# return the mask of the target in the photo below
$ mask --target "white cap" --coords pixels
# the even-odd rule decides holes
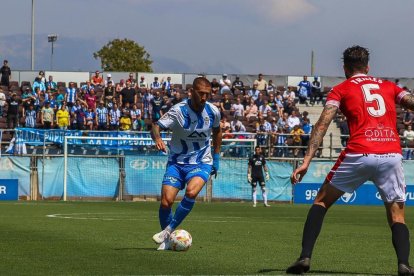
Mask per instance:
[[[107,77],[112,77],[111,74],[107,74]]]

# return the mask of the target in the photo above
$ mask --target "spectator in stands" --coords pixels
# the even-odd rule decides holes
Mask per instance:
[[[259,109],[264,103],[264,97],[262,92],[260,92],[257,99],[256,98],[255,103]]]
[[[304,157],[308,146],[310,138],[311,133],[313,128],[312,124],[310,122],[309,118],[305,117],[304,117],[301,125],[301,129],[302,129],[304,133],[302,136],[302,151]]]
[[[284,129],[289,130],[288,117],[289,117],[288,113],[285,112],[279,119],[277,123],[278,127],[278,129]]]
[[[277,133],[277,142],[276,147],[277,145],[277,151],[276,156],[279,157],[288,157],[289,154],[287,140],[288,134],[286,129],[282,128],[278,128]]]
[[[135,78],[134,80],[134,73],[130,72],[132,73],[129,73],[129,79],[128,77],[127,81],[130,81],[132,87],[135,88],[137,87],[137,82]]]
[[[268,104],[268,105],[270,108],[272,112],[276,112],[278,111],[277,107],[276,98],[275,100],[275,96],[273,93],[269,95]]]
[[[271,130],[269,134],[270,134],[270,146],[271,144],[270,151],[270,156],[274,156],[274,150],[273,146],[275,146],[277,142],[277,129],[278,131],[277,119],[274,117],[269,118],[269,119],[271,126]]]
[[[307,95],[305,96],[309,97],[311,93],[311,87],[312,87],[311,83],[307,80],[307,76],[303,76],[303,80],[297,85],[298,87],[298,89],[299,93],[302,88],[303,88],[307,91]]]
[[[279,117],[283,117],[282,116],[284,112],[284,108],[283,99],[281,95],[277,93],[275,101],[276,102],[278,115]]]
[[[161,113],[161,109],[163,105],[163,100],[161,96],[160,95],[160,91],[157,90],[155,93],[154,97],[152,98],[150,102],[152,109],[152,118],[153,122],[157,122],[161,117],[163,114]]]
[[[9,129],[13,129],[19,126],[19,108],[21,104],[21,100],[18,99],[16,93],[12,93],[11,98],[6,101],[8,108],[6,121],[8,130]]]
[[[88,108],[94,110],[96,108],[96,104],[97,98],[95,94],[95,90],[96,89],[92,88],[89,93],[84,96],[84,99],[87,104]]]
[[[59,129],[63,130],[67,130],[69,125],[70,119],[69,113],[67,109],[66,104],[63,102],[59,109],[56,113],[56,123]]]
[[[53,77],[52,75],[49,75],[48,80],[45,85],[46,86],[46,90],[50,90],[52,92],[57,92],[58,86],[57,88],[57,84],[58,83],[54,82]]]
[[[341,145],[346,148],[349,137],[349,129],[346,117],[344,116],[339,119],[339,125],[341,137]]]
[[[121,112],[121,116],[122,114],[123,113],[130,113],[131,106],[129,102],[127,102],[120,108]]]
[[[227,74],[223,74],[222,77],[219,82],[220,86],[220,94],[225,94],[223,93],[231,92],[231,82],[228,78],[228,76]]]
[[[122,79],[121,78],[120,83],[117,84],[115,88],[115,95],[118,99],[119,97],[119,95],[123,89],[127,87],[127,86],[124,79]]]
[[[261,91],[266,91],[267,89],[267,83],[265,79],[264,81],[263,75],[260,73],[257,80],[255,80],[253,85],[256,85],[256,88]]]
[[[407,109],[404,114],[403,121],[403,123],[405,127],[406,130],[409,125],[413,125],[414,113],[411,111],[413,110]]]
[[[248,95],[249,97],[253,98],[254,102],[255,101],[258,99],[260,92],[260,90],[258,90],[258,84],[255,83],[252,88],[253,89],[249,90]]]
[[[168,76],[166,81],[163,81],[162,84],[162,91],[166,91],[165,92],[169,98],[170,97],[172,96],[172,91],[173,85],[171,81],[171,77],[169,76]]]
[[[284,107],[283,105],[284,112],[288,113],[289,115],[291,114],[294,109],[295,111],[295,106],[293,101],[289,99],[290,100],[288,100],[284,102]]]
[[[109,72],[106,76],[106,79],[104,83],[105,88],[106,88],[110,85],[108,84],[112,84],[112,87],[115,87],[115,83],[112,79],[112,76]]]
[[[135,131],[139,130],[139,122],[141,119],[141,111],[137,106],[137,104],[134,104],[131,109],[130,113],[132,124],[132,129]]]
[[[172,100],[172,105],[174,105],[180,103],[182,101],[181,94],[177,92],[177,93],[174,94],[174,98]]]
[[[150,86],[151,90],[156,89],[162,88],[161,87],[161,85],[159,81],[158,82],[158,77],[154,77],[154,81],[152,82]]]
[[[76,120],[76,129],[80,130],[84,130],[84,129],[86,125],[86,113],[88,109],[87,110],[87,105],[86,103],[82,101],[81,104],[81,108],[77,108],[75,112]]]
[[[54,111],[56,114],[57,108],[58,108],[57,103],[55,99],[53,94],[51,93],[47,93],[49,94],[47,102],[48,100],[50,104],[50,106]]]
[[[146,81],[145,80],[145,76],[141,76],[140,79],[139,84],[138,82],[138,87],[141,89],[148,89],[148,85]]]
[[[70,125],[73,130],[77,129],[77,123],[76,119],[77,115],[76,112],[78,109],[82,109],[81,99],[79,98],[77,98],[75,104],[71,107],[68,106],[70,113]]]
[[[129,112],[123,112],[121,116],[119,121],[120,129],[120,130],[125,131],[130,131],[132,127],[132,123]]]
[[[39,71],[39,75],[38,75],[40,79],[41,82],[45,85],[46,84],[46,80],[44,71]]]
[[[306,86],[300,86],[298,91],[299,101],[300,104],[306,104],[307,107],[308,105],[307,99],[309,94],[308,90]]]
[[[36,77],[32,86],[33,92],[36,93],[36,88],[39,88],[39,92],[42,93],[44,93],[46,90],[45,84],[43,83],[39,77]]]
[[[224,130],[228,128],[229,130],[230,128],[230,122],[229,124],[228,119],[226,115],[223,115],[221,118],[220,123],[220,127],[224,133]]]
[[[36,123],[37,115],[36,110],[35,112],[34,107],[31,103],[26,110],[24,112],[23,118],[25,122],[25,127],[28,128],[34,128],[36,127]]]
[[[2,85],[8,87],[9,87],[10,83],[11,75],[11,70],[8,64],[8,61],[6,60],[3,61],[3,65],[0,69],[1,76],[1,80],[0,85]]]
[[[231,111],[234,116],[238,116],[240,118],[244,117],[244,107],[242,103],[241,102],[241,98],[237,96],[236,103],[233,104],[231,108]]]
[[[246,129],[242,122],[240,121],[240,117],[238,116],[234,116],[234,118],[232,122],[230,124],[231,131],[234,133],[235,132],[246,132]]]
[[[166,113],[170,110],[172,106],[171,101],[167,95],[164,95],[162,98],[163,100],[161,108],[161,113],[162,115]]]
[[[100,101],[97,108],[96,109],[95,123],[97,127],[97,130],[107,130],[108,122],[109,122],[108,113],[108,109],[104,106],[104,102],[102,101]]]
[[[271,95],[270,94],[275,92],[276,90],[276,89],[275,85],[274,85],[272,80],[269,80],[269,81],[266,88],[267,95]]]
[[[225,93],[222,98],[220,104],[220,110],[221,112],[226,111],[230,111],[232,105],[230,100],[229,95],[228,93]]]
[[[251,117],[257,117],[258,115],[258,108],[256,104],[255,103],[253,98],[250,98],[250,104],[246,107],[246,111],[245,115],[248,120]]]
[[[58,91],[56,94],[55,100],[57,105],[58,109],[60,109],[62,105],[65,100],[65,96],[63,91]],[[66,107],[66,102],[65,105]]]
[[[30,88],[31,87],[26,87],[21,97],[23,109],[22,113],[23,117],[25,113],[25,110],[28,110],[30,105],[34,105],[36,98],[33,94]]]
[[[272,111],[269,105],[268,106],[268,101],[266,100],[264,100],[262,105],[260,106],[259,107],[259,112],[261,112],[265,118],[267,117],[270,112],[270,116]]]
[[[93,86],[102,87],[104,86],[104,81],[101,75],[100,76],[100,72],[98,70],[94,73],[96,74],[92,77],[91,82]]]
[[[70,81],[69,86],[66,90],[65,100],[69,108],[72,108],[76,102],[77,98],[77,91],[73,82],[71,82]]]
[[[107,105],[115,96],[115,85],[114,87],[113,82],[108,82],[108,84],[105,88],[101,99],[99,100],[104,101],[104,104]]]
[[[306,119],[307,119],[310,124],[310,120],[308,116],[309,116],[309,112],[307,111],[303,111],[301,116],[300,119],[299,117],[301,126]]]
[[[216,78],[213,78],[212,82],[211,83],[212,91],[212,95],[216,95],[219,91],[220,89],[220,85]]]
[[[85,125],[88,130],[93,130],[94,128],[94,124],[96,119],[96,115],[93,108],[88,107],[87,111],[85,113]]]
[[[147,90],[146,89],[142,98],[143,102],[143,118],[145,119],[149,118],[150,119],[152,115],[152,109],[151,100],[153,99],[153,95]]]
[[[234,94],[236,90],[238,90],[242,92],[244,92],[244,83],[241,81],[239,76],[236,76],[236,78],[234,82],[233,81],[231,89],[233,94]]]
[[[44,129],[49,129],[53,128],[54,116],[54,110],[50,107],[50,103],[49,101],[45,101],[45,105],[42,109],[41,111],[41,115],[40,120],[41,118],[41,123]]]
[[[94,90],[94,85],[95,84],[91,83],[92,82],[88,80],[87,79],[86,84],[82,85],[80,89],[84,94],[88,94],[93,88]]]
[[[302,145],[302,138],[304,134],[304,131],[301,129],[299,124],[298,124],[294,126],[290,133],[292,137],[293,142],[292,146],[294,147],[293,152],[293,154],[295,158],[298,157],[299,150]]]
[[[300,119],[297,115],[296,110],[292,110],[291,114],[288,118],[287,123],[288,121],[289,130],[291,131],[296,125],[300,126]]]
[[[404,140],[404,144],[406,148],[410,148],[406,153],[405,159],[411,159],[411,156],[413,151],[411,147],[412,147],[414,139],[414,130],[413,130],[411,125],[409,125],[405,131],[404,129],[403,136]]]
[[[318,77],[316,76],[315,75],[314,80],[311,85],[311,97],[310,102],[313,106],[314,105],[316,101],[317,104],[322,103],[323,99],[323,94],[321,88],[321,84],[318,80]]]
[[[266,145],[268,134],[272,133],[271,132],[271,124],[267,121],[265,120],[263,116],[259,113],[258,117],[258,121],[256,124],[256,138],[258,145]]]
[[[285,90],[283,94],[283,98],[285,102],[290,100],[290,101],[294,102],[296,97],[295,91],[294,91],[293,87],[289,86],[287,90]]]
[[[109,113],[110,123],[110,130],[118,130],[119,124],[119,118],[120,120],[121,113],[118,107],[117,103],[114,103],[113,107],[110,111]]]
[[[132,86],[132,84],[128,79],[126,83],[127,85],[127,87],[122,90],[120,94],[120,103],[121,103],[123,107],[127,101],[130,105],[132,105],[135,103],[137,103],[137,95],[135,90]]]
[[[6,103],[6,97],[1,87],[0,88],[0,118],[3,117],[4,109],[4,107]]]

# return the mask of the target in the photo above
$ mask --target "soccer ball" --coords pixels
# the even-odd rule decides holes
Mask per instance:
[[[192,238],[190,234],[190,233],[185,230],[181,229],[176,229],[178,230],[173,231],[170,236],[170,249],[174,251],[185,251],[189,249],[192,244]]]

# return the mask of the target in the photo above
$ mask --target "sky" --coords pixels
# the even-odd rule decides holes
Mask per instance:
[[[371,74],[386,77],[414,77],[413,57],[414,43],[413,21],[414,1],[402,0],[210,0],[116,0],[109,1],[89,0],[35,0],[35,21],[36,47],[35,69],[50,69],[51,44],[47,42],[47,34],[58,33],[58,39],[54,49],[53,68],[57,70],[92,71],[100,67],[100,61],[93,58],[93,53],[114,38],[129,38],[144,46],[154,61],[154,70],[158,72],[185,73],[220,73],[290,75],[310,75],[311,51],[315,52],[315,74],[321,76],[342,76],[341,54],[345,48],[357,44],[369,48],[371,55]],[[0,59],[8,59],[12,69],[30,70],[31,0],[2,1],[2,27],[0,31]]]

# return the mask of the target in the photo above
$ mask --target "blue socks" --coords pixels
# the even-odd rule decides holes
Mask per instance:
[[[162,230],[166,228],[171,222],[172,218],[172,209],[170,208],[162,208],[160,205],[159,212],[159,218],[161,229]]]
[[[188,198],[185,196],[180,203],[175,211],[174,217],[172,219],[169,225],[172,230],[176,229],[182,222],[190,212],[192,209],[195,203],[195,199]]]

